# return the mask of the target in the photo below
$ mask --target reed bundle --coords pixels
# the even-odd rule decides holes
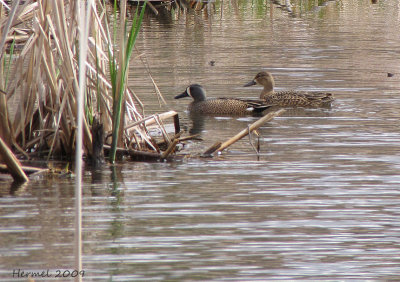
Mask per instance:
[[[0,136],[8,146],[15,148],[27,155],[40,154],[48,157],[71,156],[75,149],[75,142],[77,115],[77,95],[79,91],[78,78],[79,33],[78,6],[80,1],[57,0],[23,1],[15,0],[8,7],[3,0],[0,5]],[[142,14],[137,14],[133,22],[131,32],[126,32],[126,4],[119,5],[118,19],[108,5],[101,0],[94,0],[90,12],[89,32],[85,96],[85,114],[83,120],[83,135],[85,154],[92,155],[92,136],[90,127],[95,117],[99,119],[106,134],[112,133],[112,143],[121,147],[129,144],[133,150],[156,150],[147,131],[143,116],[137,105],[143,105],[127,86],[129,58],[140,26]],[[118,37],[111,24],[116,24],[119,31]],[[126,126],[133,123],[137,124],[125,131]],[[157,123],[163,132],[162,123]],[[15,52],[15,46],[22,46]],[[114,38],[118,38],[119,42],[115,42]]]

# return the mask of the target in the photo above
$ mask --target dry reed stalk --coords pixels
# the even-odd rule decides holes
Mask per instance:
[[[147,126],[154,125],[152,124],[156,123],[157,116],[160,120],[164,120],[175,116],[177,115],[177,112],[173,111],[170,111],[157,115],[152,115],[135,122],[131,122],[126,125],[124,129],[127,130],[129,130],[141,124],[145,124]]]
[[[6,96],[5,94],[0,93],[0,138],[3,137],[6,145],[10,146],[12,142],[11,137],[12,136],[11,132],[11,128],[9,124],[9,119],[8,106]],[[0,87],[1,89],[3,84],[0,80]],[[0,60],[0,64],[2,64],[2,60]]]
[[[165,150],[161,156],[161,159],[166,159],[170,154],[174,152],[179,141],[179,139],[174,139],[174,141],[170,143],[166,151]]]
[[[0,28],[0,82],[0,89],[3,91],[0,94],[0,138],[3,138],[5,145],[10,146],[12,143],[12,127],[10,126],[7,99],[7,93],[2,90],[5,89],[6,84],[4,76],[5,74],[3,69],[4,63],[4,52],[7,35],[11,27],[13,19],[15,15],[17,7],[17,1],[15,1],[12,8],[6,7],[11,10],[11,11],[7,21],[5,16],[4,18],[5,10],[0,6],[0,21],[2,24],[3,28]]]
[[[140,54],[142,55],[138,56],[142,63],[145,67],[148,74],[151,80],[158,98],[160,106],[161,106],[161,102],[165,105],[167,104],[161,92],[154,79],[153,78],[152,73],[151,75],[149,64],[147,63],[147,59],[145,55],[146,54]],[[139,54],[139,51],[137,47],[135,45],[135,49]]]
[[[0,139],[0,159],[2,159],[5,163],[9,171],[13,177],[15,181],[22,182],[26,182],[30,180],[28,178],[22,169],[20,163],[9,148],[8,147],[3,141],[1,137]]]
[[[21,166],[21,168],[27,176],[28,175],[33,175],[31,174],[37,175],[42,173],[47,172],[50,170],[48,169],[41,168],[26,166]],[[0,172],[7,173],[8,171],[8,169],[6,165],[2,164],[0,164]]]
[[[74,242],[75,268],[79,274],[82,269],[82,169],[83,137],[84,115],[85,90],[86,84],[86,62],[88,54],[89,23],[91,16],[91,6],[93,0],[90,0],[85,3],[81,1],[77,7],[77,13],[79,16],[78,24],[79,24],[79,77],[79,91],[76,96],[77,104],[77,130],[76,145],[75,168],[75,173],[76,177],[75,182],[75,225]],[[76,282],[82,281],[82,276],[75,277]]]

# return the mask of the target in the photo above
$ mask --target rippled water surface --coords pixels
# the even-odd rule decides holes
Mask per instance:
[[[146,114],[174,109],[180,113],[182,127],[189,131],[200,132],[203,141],[187,141],[184,149],[194,154],[203,151],[217,141],[224,141],[255,121],[255,117],[206,117],[202,120],[191,120],[185,111],[190,99],[173,100],[191,83],[201,83],[207,90],[208,96],[257,97],[261,89],[257,87],[242,88],[259,70],[268,70],[274,75],[277,89],[294,89],[328,91],[337,97],[331,109],[291,109],[259,129],[260,154],[256,154],[246,137],[213,159],[192,158],[170,163],[141,163],[127,162],[98,171],[86,171],[84,178],[83,228],[84,246],[83,266],[87,281],[191,281],[314,280],[400,280],[400,135],[399,124],[400,102],[400,6],[397,0],[378,0],[377,5],[365,0],[326,1],[322,6],[293,6],[293,14],[270,3],[260,5],[258,1],[224,1],[223,7],[218,1],[214,9],[186,13],[167,13],[161,19],[148,14],[137,47],[168,104],[160,106],[146,68],[139,58],[133,60],[130,75],[131,86],[146,105]],[[7,182],[0,183],[0,279],[14,281],[13,270],[36,271],[48,270],[54,275],[43,280],[69,280],[54,277],[57,270],[73,269],[74,179],[44,179],[40,178],[15,191]]]

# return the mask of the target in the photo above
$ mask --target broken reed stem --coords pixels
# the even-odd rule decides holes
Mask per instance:
[[[219,147],[220,149],[220,147],[222,143],[223,142],[217,142],[214,144],[205,151],[202,155],[202,156],[207,157],[211,156],[214,152],[218,150]]]
[[[158,10],[154,7],[155,6],[150,3],[152,2],[147,2],[147,4],[157,17],[158,13],[159,14]]]
[[[180,142],[190,140],[202,140],[199,136],[201,135],[199,134],[193,134],[195,135],[191,135],[180,138],[179,139]]]
[[[166,159],[170,154],[174,152],[175,149],[177,144],[179,141],[179,139],[174,139],[174,140],[169,146],[166,151],[165,150],[161,156],[161,159]]]
[[[25,166],[21,166],[21,168],[24,172],[24,173],[29,175],[36,174],[34,175],[42,173],[47,172],[50,170],[48,169],[35,167]],[[0,173],[8,173],[9,171],[7,167],[7,165],[1,164],[0,165]]]
[[[0,138],[0,157],[5,163],[6,164],[8,169],[15,181],[22,182],[28,182],[29,180],[28,178],[22,169],[20,163],[9,148],[8,147],[3,141],[1,137]]]
[[[265,123],[280,115],[285,111],[284,109],[280,109],[280,110],[273,112],[270,113],[261,118],[228,140],[218,146],[215,144],[211,147],[205,151],[203,155],[209,155],[215,152],[216,151],[222,151],[247,135],[251,132],[257,129]]]
[[[164,98],[152,75],[150,69],[148,62],[147,64],[147,59],[145,55],[145,54],[138,56],[142,63],[144,65],[151,80],[155,89],[155,91],[158,96],[160,107],[161,105],[160,100],[166,105],[167,103]],[[140,53],[137,47],[135,46],[137,53]],[[147,2],[149,6],[150,4],[151,6],[150,2]]]
[[[128,130],[143,123],[147,126],[151,125],[157,122],[156,119],[156,115],[151,115],[153,116],[149,116],[138,121],[132,122],[126,126],[125,126],[124,130]],[[177,112],[173,111],[169,111],[164,113],[158,114],[158,118],[161,120],[164,120],[168,118],[173,117],[178,115]]]
[[[255,151],[257,155],[258,155],[260,151],[260,147],[259,136],[260,136],[257,130],[255,130],[253,131],[257,137],[257,146],[258,147],[254,146],[253,141],[251,135],[252,131],[251,133],[250,129],[248,125],[248,130],[249,142],[251,146]]]

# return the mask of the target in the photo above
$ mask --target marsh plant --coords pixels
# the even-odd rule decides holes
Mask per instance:
[[[27,156],[63,157],[73,155],[75,144],[77,112],[77,103],[79,64],[79,1],[58,0],[24,1],[15,0],[10,2],[0,1],[0,136],[10,147]],[[129,62],[140,28],[145,6],[138,6],[132,20],[128,20],[126,15],[127,1],[119,1],[118,5],[111,5],[100,0],[93,0],[90,10],[91,15],[88,30],[88,53],[86,63],[86,85],[84,93],[85,109],[83,120],[83,130],[84,150],[87,156],[92,153],[92,136],[90,128],[95,117],[103,124],[106,138],[106,143],[113,145],[109,159],[114,162],[116,146],[125,147],[129,144],[132,148],[140,150],[156,150],[144,124],[139,121],[145,119],[136,105],[143,105],[127,86]],[[135,124],[126,130],[128,124]]]

